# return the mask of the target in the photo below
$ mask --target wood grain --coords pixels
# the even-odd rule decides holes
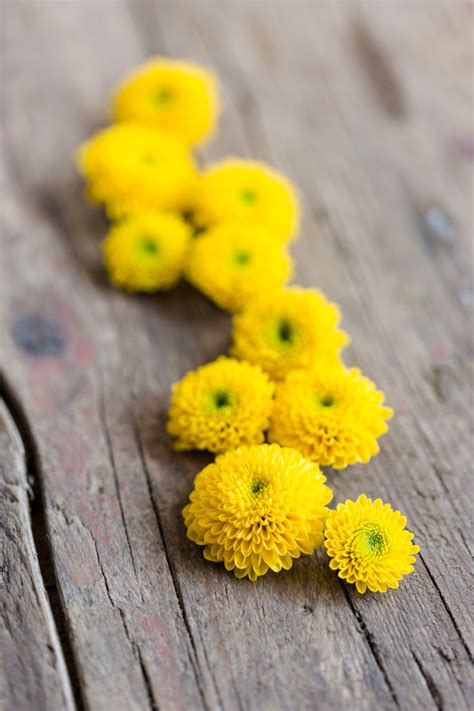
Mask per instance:
[[[32,533],[28,498],[30,490],[25,465],[25,456],[20,437],[3,402],[0,402],[0,450],[2,454],[0,461],[0,603],[1,607],[0,652],[3,674],[0,680],[0,703],[3,709],[50,708],[74,709],[74,703],[61,647],[47,598],[41,574]]]
[[[469,618],[469,474],[471,465],[472,391],[468,387],[472,354],[472,272],[470,263],[472,159],[467,148],[472,137],[470,14],[464,3],[387,3],[117,2],[5,2],[3,6],[4,181],[1,296],[2,350],[6,380],[22,405],[34,443],[56,584],[78,684],[74,704],[95,709],[335,709],[465,709],[472,675],[472,630]],[[227,350],[231,321],[186,284],[161,297],[130,297],[108,287],[100,261],[100,240],[107,226],[101,215],[85,203],[72,160],[73,150],[106,119],[106,96],[123,72],[153,52],[188,57],[214,66],[222,80],[224,108],[219,135],[201,156],[207,161],[230,153],[266,160],[285,171],[300,187],[305,213],[302,236],[294,248],[299,283],[318,286],[342,305],[345,327],[354,338],[348,357],[378,382],[397,414],[378,457],[367,466],[327,475],[339,502],[362,492],[384,498],[406,513],[422,550],[415,572],[395,593],[362,597],[336,579],[322,552],[299,562],[292,571],[249,584],[204,561],[199,550],[186,540],[180,514],[196,473],[208,459],[206,455],[175,455],[163,430],[170,385],[186,371]],[[40,696],[28,700],[28,708],[65,708],[67,702]],[[9,693],[23,694],[22,675],[9,667]],[[17,531],[28,539],[27,501],[24,495]],[[68,688],[63,666],[56,693]],[[32,644],[27,652],[42,665]]]

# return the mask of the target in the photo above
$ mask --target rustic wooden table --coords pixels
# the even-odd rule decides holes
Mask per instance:
[[[0,422],[0,541],[1,651],[4,667],[0,698],[3,709],[341,709],[467,709],[470,661],[468,524],[470,500],[467,477],[472,453],[468,379],[473,298],[471,271],[473,124],[471,71],[472,6],[464,2],[192,2],[164,3],[113,1],[3,2],[2,81],[5,169],[2,182],[2,402]],[[106,100],[112,85],[128,69],[153,52],[188,57],[214,66],[222,79],[225,106],[218,137],[205,151],[205,160],[231,153],[265,160],[284,170],[300,187],[304,205],[303,235],[295,248],[299,283],[318,286],[343,307],[344,325],[354,339],[348,355],[384,389],[397,414],[377,458],[368,465],[328,475],[339,502],[362,492],[384,498],[406,513],[422,550],[414,574],[393,593],[361,596],[330,572],[323,551],[299,561],[289,573],[267,576],[255,584],[239,581],[202,558],[201,551],[186,539],[180,511],[206,455],[175,455],[163,430],[170,384],[185,372],[227,350],[230,319],[185,285],[165,296],[131,297],[109,288],[100,263],[100,241],[106,227],[102,215],[84,202],[72,157],[75,147],[106,120]]]

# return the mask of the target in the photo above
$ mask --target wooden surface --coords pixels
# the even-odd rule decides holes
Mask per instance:
[[[472,361],[472,162],[474,155],[471,72],[472,5],[464,2],[331,3],[291,2],[13,2],[2,0],[2,78],[4,170],[2,176],[2,408],[0,412],[0,554],[1,646],[4,662],[0,699],[4,709],[341,709],[466,709],[472,679],[469,546],[472,406],[468,364]],[[99,244],[106,226],[102,215],[84,202],[72,158],[75,147],[106,120],[107,95],[115,80],[151,52],[189,57],[214,66],[221,77],[225,103],[219,135],[202,154],[206,160],[232,153],[266,160],[285,171],[300,187],[304,205],[303,235],[294,249],[299,283],[318,286],[342,306],[345,327],[354,338],[348,356],[383,388],[396,414],[379,456],[368,465],[327,475],[338,502],[363,492],[384,498],[406,513],[422,551],[415,571],[396,592],[361,596],[330,572],[323,551],[299,561],[290,572],[267,576],[255,584],[239,581],[202,558],[201,551],[186,539],[180,511],[206,455],[174,454],[163,429],[170,384],[187,370],[216,357],[228,347],[230,320],[185,284],[166,296],[131,297],[109,288],[101,268]]]

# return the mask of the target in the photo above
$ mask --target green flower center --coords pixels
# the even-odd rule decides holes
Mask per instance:
[[[238,251],[232,254],[232,260],[233,264],[239,267],[245,267],[250,263],[252,255],[248,252],[242,251]]]
[[[174,98],[174,92],[168,88],[162,87],[153,94],[153,102],[157,105],[161,107],[165,106],[171,102]]]
[[[268,485],[268,483],[266,480],[258,478],[259,479],[254,479],[251,483],[250,488],[251,494],[256,497],[260,496],[265,490]]]
[[[242,202],[246,203],[248,205],[252,205],[256,203],[258,199],[258,195],[254,190],[245,188],[240,191],[239,196]]]
[[[156,256],[160,251],[159,245],[154,237],[144,235],[140,241],[140,250],[144,253],[150,256]]]
[[[230,411],[235,403],[235,398],[230,391],[220,388],[210,392],[204,404],[205,410],[210,414],[223,414]]]
[[[326,394],[328,395],[325,395],[319,399],[319,404],[323,407],[330,407],[334,405],[335,401],[334,397],[332,395]]]
[[[294,328],[290,321],[282,317],[277,326],[277,336],[279,341],[287,344],[291,345],[294,339]]]
[[[356,551],[363,556],[376,557],[380,556],[387,550],[388,544],[385,533],[381,527],[373,523],[365,523],[354,533],[354,543]]]
[[[146,165],[154,165],[156,162],[156,157],[151,154],[142,154],[141,159],[142,163]]]

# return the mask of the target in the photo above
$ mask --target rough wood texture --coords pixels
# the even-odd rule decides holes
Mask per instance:
[[[18,433],[4,404],[0,403],[0,602],[2,613],[0,625],[1,635],[0,656],[3,674],[0,684],[0,702],[3,709],[52,708],[75,709],[62,651],[45,591],[32,534],[28,496],[29,488],[26,475],[24,450]]]
[[[469,479],[472,425],[468,385],[473,297],[470,258],[472,157],[471,10],[467,3],[124,2],[112,2],[3,2],[2,76],[5,164],[2,243],[2,357],[6,381],[26,416],[16,421],[26,448],[35,447],[35,474],[52,559],[67,647],[68,670],[78,708],[109,709],[376,709],[467,709],[472,640],[469,616]],[[185,56],[214,65],[222,80],[225,104],[218,138],[205,150],[205,160],[231,153],[267,160],[286,172],[301,188],[305,215],[301,239],[294,248],[300,284],[319,286],[342,305],[345,326],[354,339],[348,356],[381,385],[397,415],[376,459],[370,465],[328,475],[338,501],[364,492],[387,500],[407,514],[422,551],[415,573],[394,593],[361,597],[330,571],[323,551],[298,563],[288,574],[269,575],[256,584],[235,580],[187,541],[179,513],[206,455],[174,455],[162,430],[171,382],[227,349],[230,320],[186,285],[162,297],[132,297],[110,289],[101,269],[99,243],[106,227],[102,216],[84,202],[72,159],[73,150],[104,120],[108,91],[122,73],[151,53]],[[6,620],[6,708],[57,708],[72,705],[61,649],[42,587],[29,525],[23,453],[2,435],[2,516],[6,515],[4,561]]]

